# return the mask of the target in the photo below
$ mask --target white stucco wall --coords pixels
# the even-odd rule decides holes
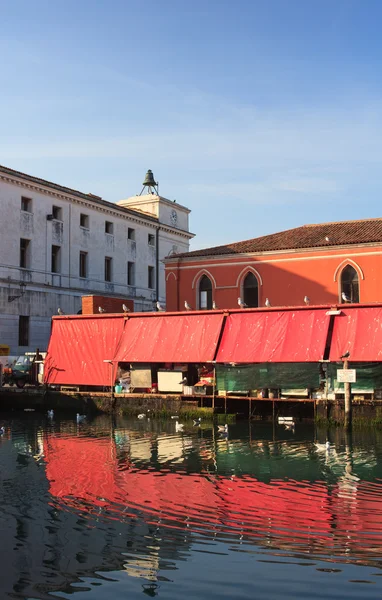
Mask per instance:
[[[156,267],[156,250],[155,235],[159,235],[159,301],[165,305],[165,280],[163,258],[174,251],[183,252],[189,250],[189,240],[192,234],[180,229],[180,223],[188,225],[188,209],[180,208],[176,227],[170,225],[168,200],[163,203],[159,197],[154,205],[154,214],[161,216],[155,221],[138,212],[133,213],[117,205],[106,204],[89,198],[76,197],[56,189],[24,181],[22,177],[5,177],[0,168],[0,205],[8,218],[0,220],[0,343],[10,345],[12,355],[38,348],[45,351],[49,337],[52,315],[57,314],[58,306],[67,314],[76,314],[81,307],[81,296],[95,293],[133,299],[137,310],[152,310],[156,295],[154,275],[154,289],[148,288],[148,266]],[[18,347],[19,315],[30,316],[29,347]],[[20,269],[20,237],[30,240],[30,263],[27,269]],[[60,247],[60,273],[51,273],[51,258],[52,244]],[[79,257],[81,251],[88,253],[88,278],[79,278]],[[135,286],[127,286],[127,261],[135,263]],[[105,282],[104,275],[105,257],[112,257],[112,282]],[[31,214],[21,210],[21,196],[32,198]],[[61,209],[61,220],[47,220],[47,215],[52,214],[53,205]],[[9,302],[9,296],[20,295],[20,281],[26,283],[25,290],[21,297]],[[88,215],[88,228],[80,227],[80,214]],[[105,221],[113,223],[113,235],[105,233]],[[135,229],[135,240],[128,239],[128,228]],[[154,235],[154,245],[148,243],[148,234]]]

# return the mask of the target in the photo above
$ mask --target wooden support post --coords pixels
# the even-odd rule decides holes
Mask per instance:
[[[249,408],[248,406],[249,414],[249,421],[251,418],[251,399],[249,396]]]
[[[349,382],[345,382],[344,385],[345,407],[345,411],[344,422],[345,429],[350,429],[352,425],[352,416],[351,393],[351,385]],[[343,369],[346,370],[348,369],[348,359],[346,358],[343,362]]]
[[[225,395],[224,400],[224,405],[225,415],[227,412],[227,398]]]

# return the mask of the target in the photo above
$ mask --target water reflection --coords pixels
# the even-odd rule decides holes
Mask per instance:
[[[291,564],[285,579],[294,574],[296,581],[312,579],[300,566],[311,566],[324,577],[346,572],[346,565],[368,566],[367,575],[347,577],[346,582],[372,581],[379,590],[382,543],[382,433],[377,431],[355,432],[352,437],[339,430],[327,432],[297,426],[292,432],[278,426],[238,424],[229,427],[229,436],[222,436],[210,426],[193,427],[192,423],[177,434],[174,422],[114,420],[104,417],[79,425],[73,420],[50,420],[29,415],[21,419],[3,419],[7,431],[0,439],[1,502],[0,506],[2,577],[0,581],[0,597],[37,598],[65,597],[74,591],[87,598],[104,598],[109,579],[120,584],[129,596],[154,595],[171,591],[171,583],[201,556],[202,569],[215,568],[220,576],[210,591],[207,580],[198,592],[200,598],[225,593],[218,587],[235,585],[237,597],[253,597],[253,590],[247,591],[243,581],[253,576],[253,560],[272,567],[272,576],[257,597],[277,597],[276,580],[282,571],[281,564]],[[200,582],[182,575],[177,592],[195,594]],[[290,587],[290,597],[298,596],[296,584]],[[373,597],[370,592],[362,592],[362,597]]]

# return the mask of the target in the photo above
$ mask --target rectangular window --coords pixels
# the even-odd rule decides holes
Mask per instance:
[[[156,245],[155,244],[155,235],[153,234],[148,234],[148,244],[152,246]]]
[[[32,212],[32,200],[29,198],[25,197],[21,197],[21,210],[27,212]]]
[[[19,316],[19,346],[29,346],[29,316]]]
[[[207,309],[208,307],[208,292],[206,291],[200,291],[200,309]]]
[[[21,238],[20,241],[20,267],[23,268],[28,268],[30,264],[30,240],[25,239]]]
[[[87,278],[88,274],[88,253],[86,252],[81,251],[79,257],[79,277],[82,278]]]
[[[148,269],[148,288],[152,289],[155,287],[154,280],[154,268],[153,266],[149,266]]]
[[[89,216],[85,214],[80,214],[80,226],[88,229],[89,227]]]
[[[105,281],[110,282],[112,281],[112,258],[110,257],[105,257]]]
[[[60,273],[61,269],[61,247],[56,245],[52,245],[51,264],[51,269],[52,273]]]
[[[128,262],[127,265],[127,284],[130,286],[134,286],[135,284],[135,263],[133,262]]]
[[[133,240],[135,240],[135,229],[133,228],[128,228],[128,239]]]
[[[52,213],[54,221],[55,220],[62,220],[62,208],[57,206],[53,206],[52,209]]]
[[[105,221],[105,233],[112,234],[113,234],[113,223],[111,222]]]

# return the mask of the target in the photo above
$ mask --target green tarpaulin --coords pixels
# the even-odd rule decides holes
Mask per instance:
[[[317,363],[261,363],[263,364],[240,365],[232,366],[216,365],[217,390],[224,390],[228,392],[243,391],[265,388],[318,388],[320,381],[320,373],[321,365]]]

